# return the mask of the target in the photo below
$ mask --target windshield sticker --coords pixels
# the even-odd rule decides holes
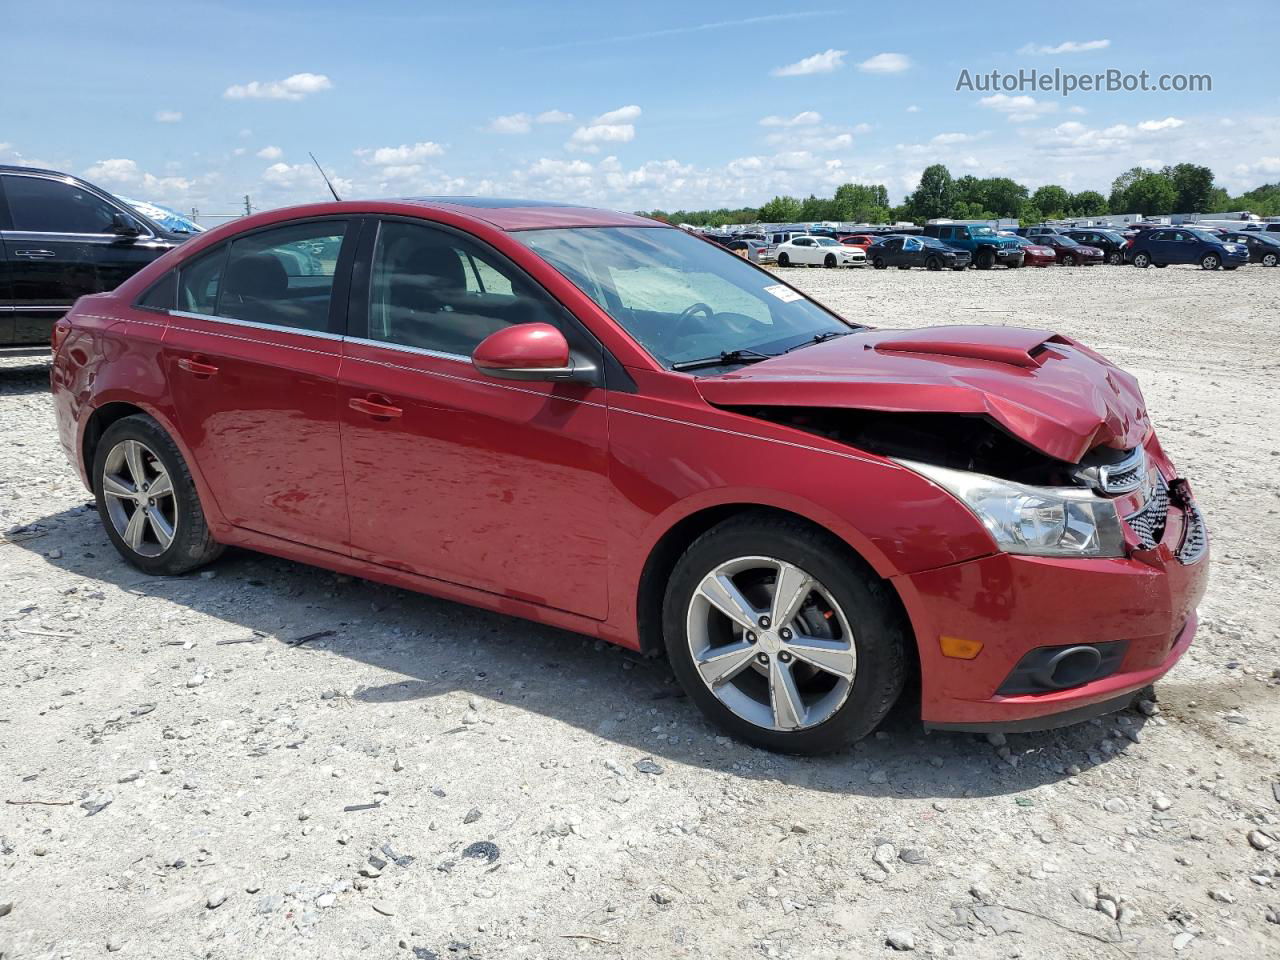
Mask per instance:
[[[768,293],[783,302],[793,302],[802,299],[802,295],[798,292],[782,284],[777,284],[764,287],[764,292]]]

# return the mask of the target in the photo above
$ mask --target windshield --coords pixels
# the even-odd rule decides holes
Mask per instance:
[[[839,242],[831,238],[824,237],[816,238],[816,243],[821,246],[840,246]]]
[[[995,232],[990,226],[970,226],[969,231],[971,236],[994,236]]]
[[[1079,246],[1079,243],[1070,237],[1063,235],[1054,236],[1054,241],[1063,246],[1070,247]]]
[[[621,325],[640,345],[665,366],[740,351],[771,355],[801,345],[823,334],[841,334],[857,329],[746,261],[674,228],[609,227],[534,230],[517,232],[514,236],[553,266]]]
[[[1203,242],[1209,242],[1213,243],[1220,242],[1220,238],[1216,234],[1211,234],[1206,231],[1200,230],[1190,230],[1187,232],[1197,239]]]

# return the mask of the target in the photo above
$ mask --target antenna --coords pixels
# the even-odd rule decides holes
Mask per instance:
[[[319,171],[335,201],[342,201],[333,185],[314,154],[309,151],[309,155]]]

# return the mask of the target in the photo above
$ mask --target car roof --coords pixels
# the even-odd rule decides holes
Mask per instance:
[[[645,227],[667,227],[671,226],[649,218],[573,204],[534,200],[463,196],[406,197],[394,202],[448,212],[484,222],[503,230],[513,231],[559,227],[595,227],[618,226]]]

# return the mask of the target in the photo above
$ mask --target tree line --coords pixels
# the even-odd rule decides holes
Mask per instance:
[[[1216,184],[1210,167],[1184,163],[1158,169],[1134,167],[1114,179],[1108,196],[1092,189],[1074,193],[1052,183],[1033,190],[1009,178],[953,177],[945,164],[934,164],[924,169],[917,189],[906,196],[900,205],[891,206],[885,185],[842,184],[831,198],[778,196],[757,208],[701,210],[639,211],[640,215],[675,223],[714,227],[733,223],[835,221],[882,223],[900,221],[921,222],[936,218],[975,220],[1007,218],[1029,223],[1057,219],[1131,213],[1149,216],[1196,212],[1201,213],[1248,210],[1261,216],[1280,216],[1280,183],[1268,184],[1234,197]]]

